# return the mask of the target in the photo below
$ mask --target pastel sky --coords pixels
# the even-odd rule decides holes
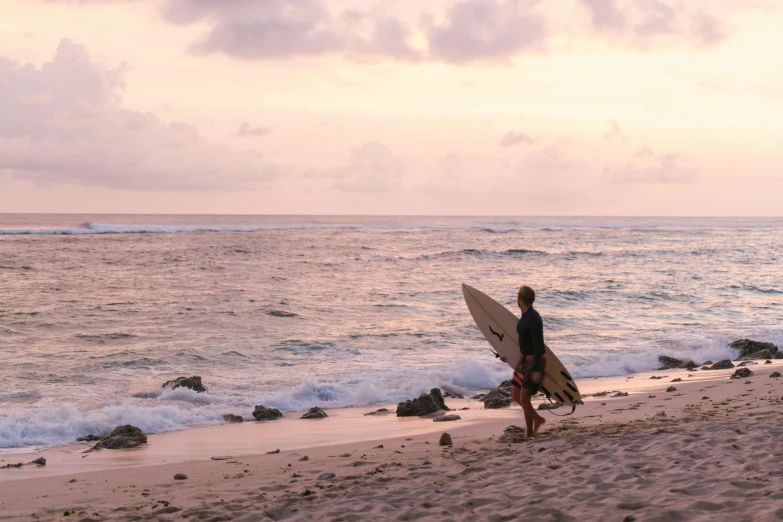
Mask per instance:
[[[783,4],[780,0],[241,0],[0,0],[0,212],[316,214],[783,216]]]

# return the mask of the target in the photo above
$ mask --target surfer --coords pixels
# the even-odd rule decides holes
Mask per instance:
[[[531,401],[532,396],[538,393],[546,362],[546,351],[543,335],[543,322],[541,316],[533,307],[535,299],[535,291],[528,286],[524,285],[519,288],[517,303],[523,315],[517,323],[517,331],[519,339],[519,346],[522,357],[514,371],[512,379],[512,398],[523,408],[528,436],[534,439],[541,426],[545,423],[545,419],[534,410]],[[504,363],[508,360],[504,357],[500,357]]]

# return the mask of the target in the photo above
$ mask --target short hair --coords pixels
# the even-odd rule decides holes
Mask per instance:
[[[528,307],[532,306],[535,300],[535,291],[527,285],[522,285],[519,289],[518,296],[518,300],[520,300]]]

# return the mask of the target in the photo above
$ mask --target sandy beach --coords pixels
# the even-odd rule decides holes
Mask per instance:
[[[614,378],[588,379],[578,383],[586,396],[608,390],[607,396],[589,397],[573,416],[559,418],[546,413],[547,423],[537,439],[515,442],[503,437],[506,426],[524,424],[520,407],[484,411],[480,401],[448,399],[448,405],[462,417],[458,422],[435,423],[429,418],[398,418],[393,415],[364,416],[375,408],[335,410],[326,420],[301,420],[292,414],[280,421],[211,427],[150,436],[147,446],[132,450],[104,450],[84,455],[85,444],[55,448],[34,454],[2,453],[0,466],[45,456],[47,465],[0,470],[0,520],[66,520],[117,520],[322,520],[333,521],[386,520],[743,520],[764,521],[783,520],[783,425],[779,422],[783,403],[783,378],[769,378],[783,367],[783,361],[750,365],[753,377],[730,379],[735,370],[690,371],[664,370]],[[439,446],[442,432],[450,433],[453,446]],[[186,474],[187,480],[173,480],[176,473]],[[616,391],[630,394],[612,398]],[[318,478],[332,472],[334,478]]]

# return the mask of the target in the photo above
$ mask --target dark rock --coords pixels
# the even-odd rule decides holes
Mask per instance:
[[[753,372],[748,368],[742,367],[744,368],[738,368],[730,378],[732,379],[747,378],[753,375]]]
[[[696,363],[694,361],[690,360],[688,361],[683,363],[678,366],[677,368],[684,369],[693,369],[697,367]]]
[[[211,460],[220,461],[225,460],[229,460],[233,457],[229,456],[215,456],[211,457]]]
[[[182,473],[178,473],[173,476],[174,480],[187,480],[187,475]]]
[[[772,361],[770,360],[766,360],[764,364],[772,364]]]
[[[157,391],[142,392],[138,392],[131,395],[131,397],[141,399],[152,399],[157,398],[160,394],[162,392],[155,390]]]
[[[307,456],[303,456],[298,460],[301,461],[308,461],[309,459],[309,457]]]
[[[450,434],[444,432],[441,436],[439,440],[439,445],[442,446],[452,446],[452,440]]]
[[[485,409],[497,409],[509,406],[513,401],[511,394],[511,389],[502,385],[492,389],[484,396],[482,400]]]
[[[680,378],[676,378],[669,382],[680,382],[683,380]]]
[[[778,347],[771,343],[767,343],[755,341],[748,339],[743,339],[732,342],[728,346],[739,350],[739,355],[738,359],[742,360],[751,355],[762,352],[768,352],[771,354],[778,352]],[[752,359],[769,358],[771,357],[759,357],[753,356]]]
[[[594,394],[594,397],[604,397],[606,396],[611,392],[605,391],[601,392],[599,392]]]
[[[147,437],[145,433],[137,427],[130,425],[125,425],[116,428],[108,435],[102,439],[88,451],[105,448],[106,449],[125,449],[137,447],[147,443]]]
[[[662,355],[657,358],[662,365],[660,369],[666,369],[677,368],[686,362],[672,357]]]
[[[706,366],[714,364],[713,363],[713,361],[709,360],[702,362],[702,366]]]
[[[628,392],[621,392],[619,391],[612,395],[612,397],[624,397],[629,395]]]
[[[333,473],[329,472],[325,472],[318,476],[317,480],[327,480],[335,478],[337,476]]]
[[[557,409],[563,406],[561,403],[553,402],[551,403],[542,403],[538,405],[537,409],[540,410],[550,410]]]
[[[711,370],[715,370],[730,369],[735,367],[733,363],[729,360],[727,359],[725,360],[721,360],[713,364],[709,369]]]
[[[31,464],[37,464],[35,465],[45,466],[46,464],[46,459],[43,457],[39,457],[31,462]]]
[[[277,450],[274,450],[266,452],[266,454],[278,454],[280,453],[280,449],[275,449]]]
[[[103,438],[102,437],[90,434],[90,435],[79,437],[77,437],[76,441],[79,442],[88,442],[99,441]]]
[[[770,378],[777,378],[781,377],[781,373],[776,371],[771,374],[770,373]]]
[[[0,467],[0,469],[20,468],[25,464],[22,463],[19,463],[15,464],[8,464],[4,466]]]
[[[460,416],[455,414],[450,414],[452,415],[443,415],[433,418],[433,422],[444,422],[460,420],[461,418]]]
[[[376,415],[384,413],[389,413],[389,410],[386,408],[382,408],[375,411],[364,414],[366,416]]]
[[[447,398],[464,399],[464,395],[460,393],[456,392],[452,392],[446,391],[447,392],[443,393],[443,399]]]
[[[309,411],[302,416],[301,419],[317,419],[324,418],[328,416],[320,407],[312,407]]]
[[[226,414],[222,416],[224,420],[229,423],[240,423],[244,422],[244,418],[241,416],[236,415],[232,414]]]
[[[673,392],[677,391],[676,387],[672,386],[671,386],[666,389],[666,392]]]
[[[702,400],[708,400],[710,399],[709,396],[704,396],[703,395]]]
[[[163,384],[161,388],[166,388],[175,389],[181,387],[188,388],[198,393],[202,393],[207,391],[207,389],[203,384],[200,376],[194,376],[190,377],[180,377],[172,381],[168,381]]]
[[[73,478],[69,480],[69,483],[74,483],[78,481],[74,478]]]
[[[768,350],[763,350],[758,352],[754,352],[739,358],[739,360],[747,361],[750,360],[755,360],[770,359],[775,358],[781,352],[775,352]]]
[[[267,408],[262,405],[256,405],[252,414],[254,418],[258,421],[263,421],[274,420],[279,418],[284,415],[277,409],[273,408]]]
[[[430,414],[442,410],[449,410],[444,401],[439,389],[434,387],[429,394],[423,394],[418,398],[398,403],[396,414],[399,417],[414,416],[421,416]]]

